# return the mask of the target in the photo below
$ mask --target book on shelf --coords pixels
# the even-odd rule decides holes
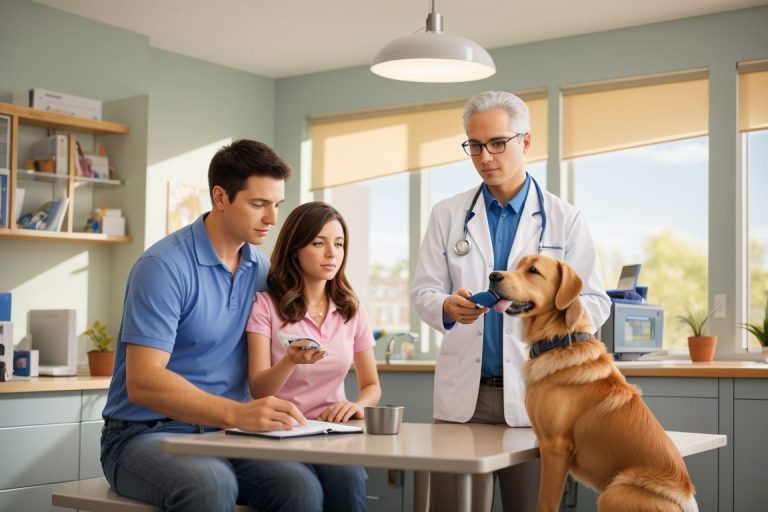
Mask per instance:
[[[95,177],[89,161],[85,157],[84,153],[79,142],[80,141],[76,141],[76,146],[77,156],[76,161],[78,168],[78,175],[84,177]]]
[[[13,213],[13,218],[12,216],[13,221],[17,223],[22,213],[23,204],[25,199],[26,191],[24,188],[17,188],[16,190],[14,207],[15,211]]]
[[[296,425],[290,430],[278,430],[262,432],[248,431],[235,428],[226,429],[226,434],[253,436],[280,439],[324,435],[363,433],[363,428],[359,426],[347,425],[316,420],[309,420],[303,425]]]
[[[8,228],[10,220],[10,174],[9,170],[5,169],[0,169],[0,228]]]

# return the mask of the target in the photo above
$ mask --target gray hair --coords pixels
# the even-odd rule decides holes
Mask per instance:
[[[496,109],[503,109],[508,113],[512,130],[518,133],[530,133],[530,115],[528,107],[524,101],[517,96],[511,93],[503,91],[485,91],[474,96],[467,101],[464,106],[463,121],[465,131],[466,133],[470,119],[474,114],[485,112]]]

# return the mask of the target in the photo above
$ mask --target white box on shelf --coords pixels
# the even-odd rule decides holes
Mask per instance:
[[[102,233],[107,235],[118,236],[125,236],[125,218],[121,216],[115,216],[105,215],[102,220]]]
[[[31,89],[22,91],[13,94],[12,103],[38,109],[81,117],[89,119],[102,120],[102,102],[98,100],[90,99],[38,88]]]
[[[33,160],[53,160],[55,163],[55,173],[66,175],[68,172],[68,140],[66,135],[53,135],[43,139],[39,140],[33,143],[30,148],[30,158]]]

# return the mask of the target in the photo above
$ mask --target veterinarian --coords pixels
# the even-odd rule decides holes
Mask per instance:
[[[435,204],[422,243],[411,295],[411,303],[420,318],[444,335],[436,362],[433,415],[436,422],[507,424],[511,427],[530,427],[524,403],[525,390],[521,372],[528,355],[521,337],[521,320],[477,305],[466,298],[473,293],[487,290],[491,271],[514,269],[522,256],[539,253],[568,261],[585,282],[580,301],[598,329],[609,316],[610,302],[605,292],[597,250],[584,218],[578,209],[543,189],[524,169],[524,160],[531,143],[529,107],[518,97],[508,92],[487,91],[472,97],[464,106],[463,123],[468,140],[461,145],[471,159],[482,181],[481,185]],[[539,476],[538,460],[497,472],[505,511],[535,511]],[[455,509],[457,481],[452,474],[431,473],[432,510],[448,511]],[[473,477],[473,511],[491,510],[494,475]]]

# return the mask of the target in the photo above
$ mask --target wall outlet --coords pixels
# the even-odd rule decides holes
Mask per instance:
[[[714,308],[713,306],[714,313],[714,318],[726,318],[726,294],[714,294]]]

